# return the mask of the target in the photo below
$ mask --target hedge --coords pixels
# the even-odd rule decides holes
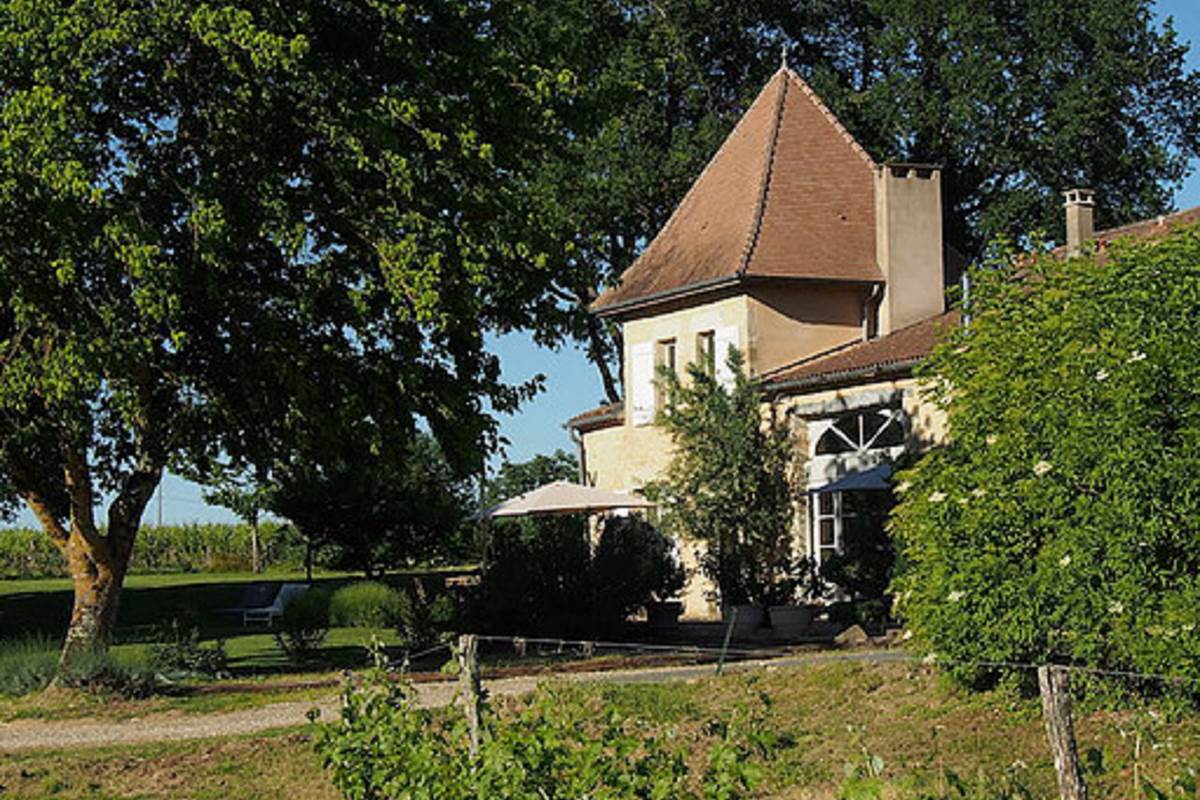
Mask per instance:
[[[238,572],[251,570],[251,527],[245,524],[193,524],[189,525],[143,526],[137,537],[130,571],[145,573],[183,572]],[[67,575],[63,557],[44,532],[35,529],[20,528],[0,530],[0,577],[11,578],[62,577]],[[259,526],[261,564],[264,569],[298,569],[303,567],[306,549],[304,540],[292,526],[276,523],[264,523]]]

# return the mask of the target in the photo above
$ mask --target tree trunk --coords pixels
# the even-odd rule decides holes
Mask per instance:
[[[67,673],[79,658],[106,651],[111,642],[118,614],[120,594],[128,564],[126,559],[115,558],[109,553],[91,547],[80,538],[72,536],[66,548],[70,572],[74,587],[74,605],[58,667],[58,680]]]
[[[260,573],[262,568],[261,563],[259,533],[258,516],[256,513],[251,521],[252,545],[252,572],[256,574]]]

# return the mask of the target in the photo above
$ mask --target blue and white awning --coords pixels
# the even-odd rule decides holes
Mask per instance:
[[[874,491],[887,490],[891,488],[890,479],[893,471],[891,464],[883,463],[868,469],[850,473],[819,487],[810,489],[810,493],[817,494],[835,492],[866,491]]]

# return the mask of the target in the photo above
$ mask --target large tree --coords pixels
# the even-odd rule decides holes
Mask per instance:
[[[245,0],[199,4],[185,0],[59,2],[11,0],[0,4],[0,483],[26,502],[69,563],[76,594],[62,662],[110,642],[123,581],[142,514],[166,467],[203,479],[219,465],[266,463],[289,450],[296,432],[321,428],[331,417],[363,419],[400,441],[413,438],[423,418],[455,465],[473,467],[494,431],[483,405],[509,410],[530,387],[507,387],[483,345],[484,331],[527,325],[546,274],[528,235],[522,173],[552,120],[545,107],[562,85],[557,76],[521,61],[498,37],[522,4],[437,0],[416,6],[371,0],[280,4]]]
[[[516,46],[570,67],[578,88],[563,124],[571,131],[540,172],[544,217],[559,229],[552,248],[562,265],[539,323],[543,342],[573,336],[598,365],[608,400],[620,399],[617,332],[586,314],[588,302],[622,273],[662,224],[771,72],[779,66],[779,47],[874,157],[942,164],[945,228],[950,244],[972,259],[999,233],[1016,239],[1041,228],[1051,239],[1061,235],[1061,190],[1083,185],[1098,190],[1098,224],[1115,225],[1165,212],[1191,158],[1200,155],[1200,76],[1184,67],[1186,50],[1168,21],[1156,22],[1152,0],[1098,0],[1082,3],[1041,0],[829,0],[799,3],[776,0],[566,0],[536,8]]]

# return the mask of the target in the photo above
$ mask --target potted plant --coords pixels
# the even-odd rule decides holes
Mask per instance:
[[[780,583],[780,592],[772,599],[772,603],[768,608],[768,616],[773,635],[778,639],[791,640],[803,637],[811,626],[814,616],[813,609],[804,599],[818,597],[824,593],[825,586],[817,569],[816,563],[810,558],[799,558],[790,571],[793,576],[792,580]]]
[[[762,626],[768,605],[793,579],[788,569],[794,537],[795,449],[788,423],[782,415],[763,415],[764,398],[758,383],[747,375],[741,353],[731,347],[725,360],[731,380],[720,380],[702,365],[690,365],[686,384],[671,370],[660,371],[660,381],[667,398],[657,420],[670,436],[675,449],[663,479],[647,487],[646,494],[658,503],[662,524],[685,541],[696,542],[700,570],[713,584],[712,598],[720,602],[727,624],[737,610],[735,634],[745,636]]]

